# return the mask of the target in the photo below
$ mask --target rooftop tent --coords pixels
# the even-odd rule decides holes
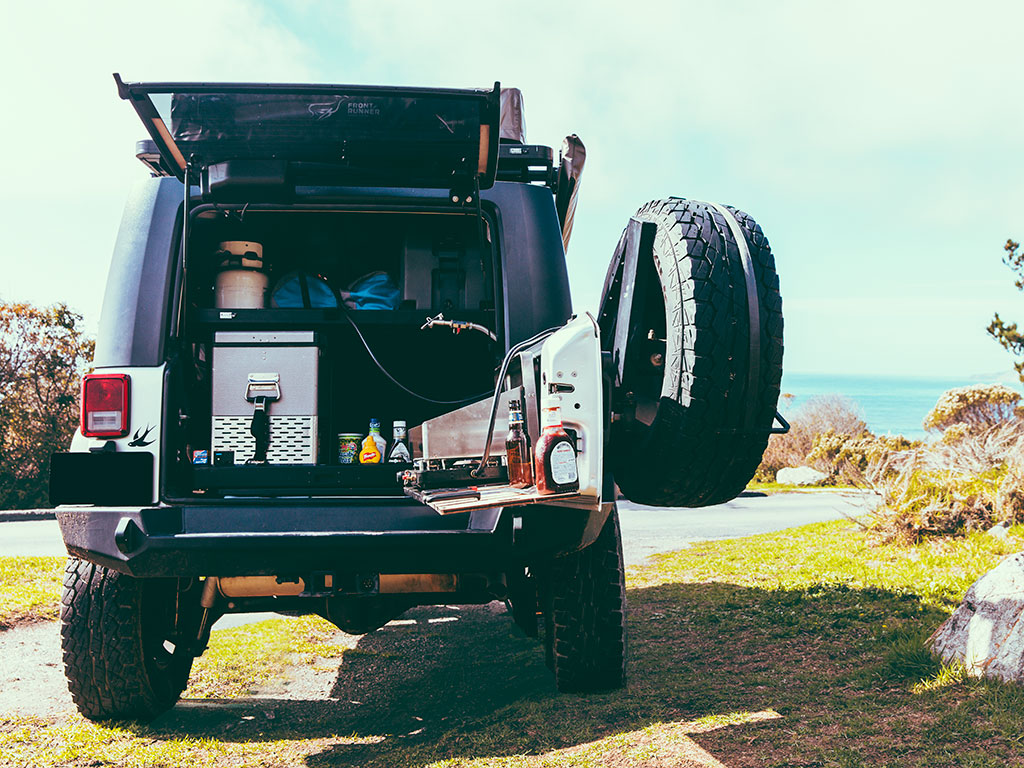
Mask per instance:
[[[497,163],[500,87],[487,90],[404,88],[334,85],[215,83],[125,83],[115,74],[119,94],[134,106],[159,151],[161,168],[183,180],[187,163],[204,172],[219,164],[239,162],[251,169],[255,163],[272,177],[276,172],[293,180],[312,178],[318,183],[364,186],[398,186],[448,189],[492,186]]]

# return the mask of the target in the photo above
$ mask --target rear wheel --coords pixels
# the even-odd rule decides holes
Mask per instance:
[[[626,603],[621,538],[617,511],[613,510],[596,541],[581,551],[555,560],[544,582],[545,623],[545,650],[549,666],[554,670],[558,691],[585,693],[620,688],[625,682],[626,634]]]
[[[187,683],[193,660],[193,654],[175,634],[175,617],[178,604],[178,583],[172,579],[137,579],[76,558],[70,558],[65,571],[61,615],[61,635],[65,673],[73,700],[82,715],[90,719],[149,721],[175,704]]]
[[[675,198],[648,203],[635,216],[656,226],[653,244],[654,273],[661,290],[652,286],[642,306],[633,306],[629,337],[644,348],[630,350],[618,409],[625,417],[611,425],[608,459],[622,494],[633,501],[660,506],[700,507],[727,501],[741,492],[756,470],[766,445],[778,400],[782,369],[782,313],[778,279],[770,247],[760,227],[741,210]],[[621,246],[608,271],[601,321],[603,339],[612,338],[620,294],[623,260]],[[742,253],[737,232],[748,252]]]

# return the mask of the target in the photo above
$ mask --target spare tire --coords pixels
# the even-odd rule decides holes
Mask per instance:
[[[643,305],[632,308],[630,326],[638,323],[630,344],[647,344],[639,355],[632,349],[613,408],[617,413],[609,431],[607,460],[623,496],[635,502],[660,506],[700,507],[728,501],[741,493],[758,467],[769,436],[777,406],[782,371],[783,329],[781,301],[773,254],[761,229],[748,214],[732,208],[677,198],[648,202],[634,218],[656,225],[652,249],[656,279],[661,291],[652,286]],[[624,262],[624,236],[608,271],[601,313],[602,338],[612,339]],[[741,235],[746,248],[741,248],[736,235]]]

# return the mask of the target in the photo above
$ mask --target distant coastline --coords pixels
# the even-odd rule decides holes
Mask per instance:
[[[814,396],[836,394],[843,396],[855,405],[871,431],[877,434],[900,434],[912,439],[925,439],[929,434],[923,429],[922,422],[944,392],[952,388],[981,383],[1001,383],[1021,391],[1021,385],[1014,370],[988,375],[978,374],[955,377],[882,376],[859,374],[783,373],[782,393],[794,396],[783,408],[784,415],[796,410]]]

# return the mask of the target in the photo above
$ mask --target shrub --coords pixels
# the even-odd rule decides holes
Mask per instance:
[[[814,467],[827,473],[831,483],[842,482],[861,485],[874,473],[874,469],[888,460],[891,454],[911,449],[920,444],[899,436],[877,436],[865,430],[857,435],[838,433],[830,429],[815,436],[812,448],[807,457]]]
[[[970,434],[970,430],[966,424],[960,423],[952,424],[942,432],[941,442],[946,445],[952,445],[966,437]]]
[[[41,308],[27,304],[0,302],[0,509],[44,506],[48,504],[47,480],[50,453],[67,448],[78,421],[79,377],[93,355],[93,341],[82,333],[82,317],[62,304]]]
[[[755,477],[759,482],[773,482],[779,469],[804,465],[814,446],[816,435],[828,432],[838,435],[860,435],[867,429],[854,404],[848,399],[838,395],[824,395],[811,398],[788,418],[792,429],[785,434],[771,436]]]
[[[955,425],[962,425],[967,431],[979,431],[1014,419],[1017,406],[1022,397],[1019,393],[1002,384],[983,385],[979,384],[952,389],[944,393],[939,399],[936,405],[924,420],[924,429],[935,430],[944,430]]]
[[[991,471],[985,476],[975,477],[953,472],[939,472],[922,470],[912,465],[886,483],[883,499],[886,509],[895,512],[888,517],[877,518],[883,523],[879,527],[887,539],[901,539],[908,543],[917,542],[926,537],[956,534],[990,527],[995,521],[995,498],[1000,474],[998,470]]]
[[[882,505],[874,514],[874,527],[885,539],[900,539],[913,542],[929,536],[953,535],[986,528],[1003,521],[1014,523],[1024,521],[1024,434],[1018,421],[1013,420],[978,431],[964,433],[954,440],[923,444],[905,452],[892,454],[873,473],[874,486],[882,496]]]

